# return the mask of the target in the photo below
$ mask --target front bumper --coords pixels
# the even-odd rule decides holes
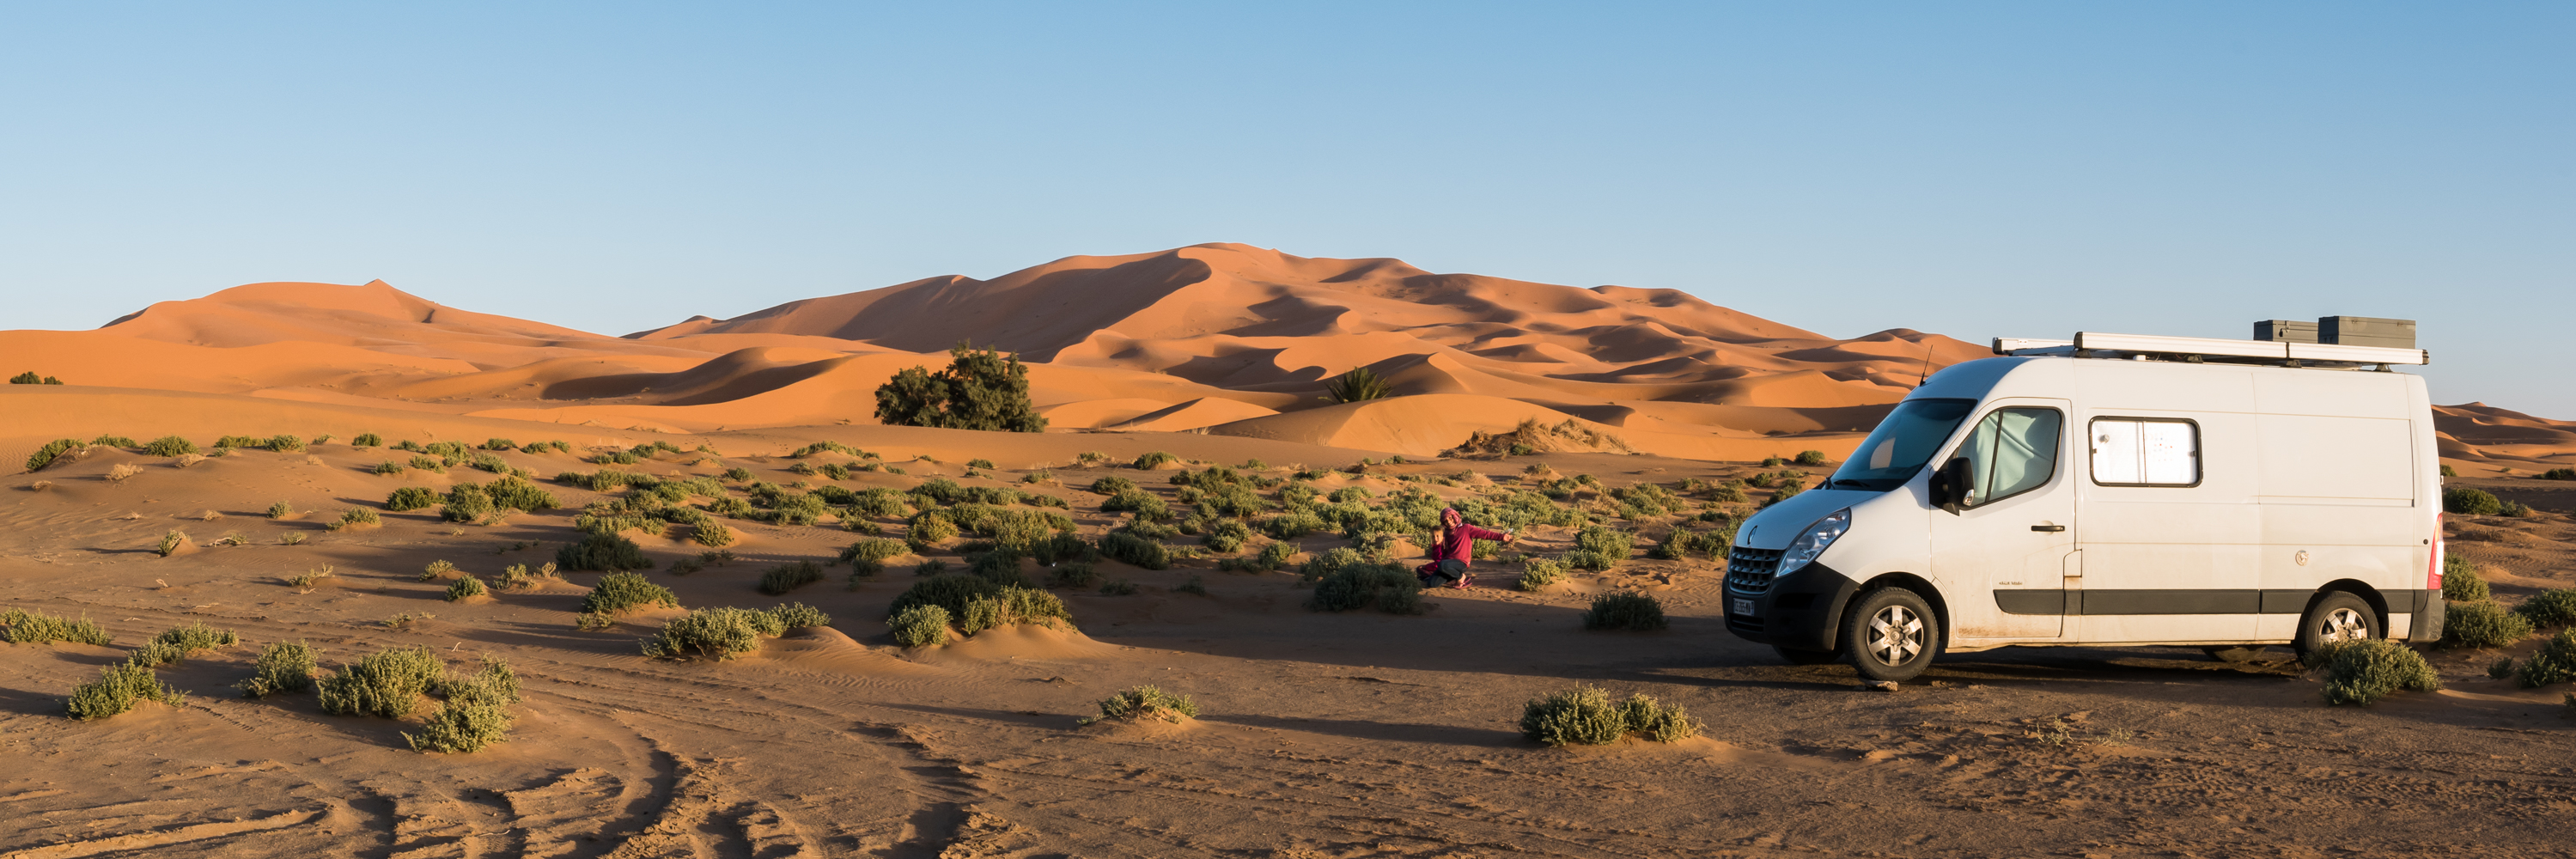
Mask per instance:
[[[1800,650],[1827,651],[1838,650],[1839,618],[1860,584],[1821,563],[1811,563],[1784,577],[1738,576],[1735,572],[1737,561],[1731,557],[1724,604],[1727,628],[1739,637],[1759,643]],[[1749,602],[1750,612],[1737,611],[1741,605]],[[1762,559],[1747,558],[1757,564]],[[1776,560],[1777,551],[1768,553]]]

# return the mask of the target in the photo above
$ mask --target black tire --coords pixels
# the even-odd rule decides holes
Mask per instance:
[[[1795,665],[1815,665],[1828,664],[1838,661],[1841,657],[1837,652],[1797,649],[1774,645],[1775,653],[1785,662]]]
[[[2332,641],[2384,638],[2385,631],[2374,608],[2361,597],[2346,591],[2331,591],[2322,595],[2302,617],[2294,645],[2303,661]]]
[[[1841,638],[1847,659],[1865,679],[1902,682],[1920,676],[1929,666],[1944,640],[1936,618],[1925,599],[1907,588],[1891,587],[1872,591],[1855,600],[1845,619]]]
[[[2251,662],[2260,656],[2266,648],[2259,645],[2250,645],[2246,646],[2215,646],[2201,648],[2212,658],[2223,662],[2240,664]]]

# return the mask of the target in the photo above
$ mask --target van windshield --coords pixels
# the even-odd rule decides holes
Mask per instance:
[[[1975,407],[1975,399],[1921,399],[1901,402],[1866,438],[1847,462],[1833,475],[1828,487],[1886,492],[1906,483],[1921,469]]]

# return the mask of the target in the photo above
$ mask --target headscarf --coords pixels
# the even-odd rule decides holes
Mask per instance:
[[[1445,508],[1442,512],[1443,529],[1454,530],[1463,525],[1463,516],[1454,508]]]

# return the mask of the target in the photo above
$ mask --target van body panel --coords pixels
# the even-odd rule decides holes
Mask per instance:
[[[2384,607],[2383,627],[2391,637],[2424,640],[2439,635],[2441,601],[2429,578],[2436,554],[2439,476],[2428,394],[2420,376],[2396,373],[2251,365],[2018,356],[1965,362],[1936,374],[1907,398],[1972,399],[1976,404],[1931,462],[1903,485],[1887,491],[1813,490],[1759,512],[1739,531],[1739,545],[1782,550],[1816,519],[1848,506],[1852,527],[1811,565],[1754,606],[1771,614],[1736,632],[1789,647],[1831,647],[1840,609],[1859,585],[1896,572],[1925,580],[1947,617],[1947,647],[1964,651],[2011,644],[2278,644],[2293,640],[2300,616],[2325,587],[2352,589]],[[1967,446],[1987,416],[2012,408],[2054,408],[2063,418],[2054,473],[2043,484],[1952,512],[1931,505],[1930,476]],[[1795,589],[1797,609],[1776,603]]]

